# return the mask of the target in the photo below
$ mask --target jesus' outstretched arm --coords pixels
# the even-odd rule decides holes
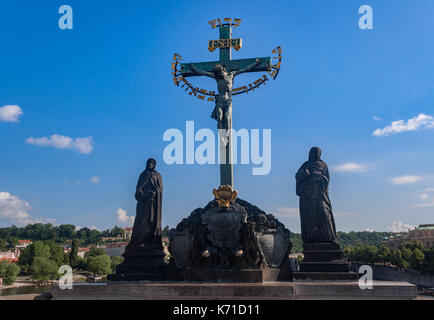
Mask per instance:
[[[232,72],[234,77],[242,73],[248,72],[261,63],[260,59],[257,58],[256,61],[242,69]]]
[[[213,78],[215,78],[213,73],[205,71],[194,66],[194,64],[190,64],[189,66],[191,70],[201,75],[206,76]]]

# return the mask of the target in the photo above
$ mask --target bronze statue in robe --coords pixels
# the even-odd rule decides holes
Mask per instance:
[[[135,196],[137,202],[136,213],[131,240],[126,249],[126,250],[148,246],[162,247],[162,232],[161,228],[162,210],[162,203],[163,185],[161,175],[155,170],[156,164],[156,160],[151,158],[147,160],[145,172],[143,171],[139,178],[136,189]]]
[[[296,175],[296,194],[300,197],[299,204],[301,223],[302,238],[304,243],[337,243],[336,230],[332,209],[331,202],[329,198],[328,189],[330,177],[327,164],[321,160],[321,150],[317,147],[313,147],[309,153],[309,160],[301,166]]]

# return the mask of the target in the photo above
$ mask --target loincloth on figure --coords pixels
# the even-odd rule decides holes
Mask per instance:
[[[212,118],[218,121],[222,121],[225,115],[227,115],[228,111],[232,106],[232,97],[230,96],[226,96],[216,95],[215,98],[215,107],[211,115]]]

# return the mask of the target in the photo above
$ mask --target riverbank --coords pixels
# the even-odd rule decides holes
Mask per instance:
[[[37,284],[29,277],[18,277],[16,281],[12,284],[10,285],[6,285],[0,286],[0,291],[4,289],[19,288],[29,286],[34,286]]]

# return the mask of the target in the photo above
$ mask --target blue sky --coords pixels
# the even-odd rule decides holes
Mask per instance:
[[[185,131],[186,120],[195,120],[195,128],[215,128],[215,122],[209,116],[214,104],[194,99],[173,84],[170,73],[171,58],[175,52],[181,54],[186,62],[218,60],[218,52],[209,53],[206,40],[217,39],[219,33],[208,25],[209,20],[228,17],[244,20],[232,35],[243,39],[243,47],[232,55],[234,59],[271,55],[271,50],[279,44],[283,50],[283,63],[278,78],[252,94],[234,97],[233,118],[235,128],[272,129],[272,168],[269,175],[253,177],[250,165],[235,165],[235,186],[242,198],[277,216],[292,231],[299,232],[298,204],[294,176],[298,168],[306,159],[310,146],[320,146],[331,171],[330,195],[334,209],[338,230],[385,230],[433,222],[434,202],[434,104],[434,43],[431,38],[434,31],[434,2],[428,0],[408,1],[274,1],[265,7],[263,1],[169,1],[148,3],[143,1],[48,1],[38,2],[30,1],[2,1],[0,5],[0,107],[18,106],[23,113],[14,118],[4,110],[0,111],[0,226],[36,221],[51,221],[55,224],[69,223],[101,229],[128,224],[118,220],[117,212],[120,207],[129,216],[135,216],[134,187],[148,157],[155,157],[164,182],[163,224],[174,226],[196,208],[203,206],[212,199],[211,190],[219,185],[218,165],[166,165],[163,161],[163,132],[171,127]],[[359,7],[365,4],[373,7],[374,30],[362,30],[358,27]],[[66,3],[73,8],[73,30],[60,30],[58,8]],[[53,135],[63,136],[57,141],[66,148],[44,147],[25,142]],[[194,84],[215,91],[215,83],[208,79],[193,79]],[[246,74],[236,79],[236,84],[243,84],[256,79],[259,75]],[[390,128],[391,135],[375,136],[373,130]]]

